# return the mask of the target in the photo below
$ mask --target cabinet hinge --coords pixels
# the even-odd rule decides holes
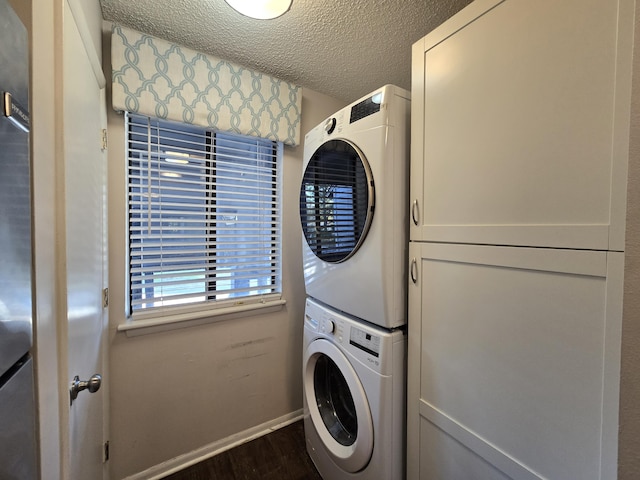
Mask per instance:
[[[103,446],[103,463],[107,462],[109,459],[109,441],[106,441]]]
[[[109,303],[109,288],[104,288],[103,291],[103,308],[104,308],[108,307]]]
[[[107,139],[107,131],[106,129],[102,129],[101,134],[102,145],[102,149],[103,151],[107,149],[108,140]]]

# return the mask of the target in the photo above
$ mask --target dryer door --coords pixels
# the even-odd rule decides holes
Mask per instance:
[[[304,390],[309,413],[315,428],[327,451],[340,468],[348,472],[358,472],[367,466],[373,451],[373,422],[365,391],[355,371],[346,357],[332,342],[322,339],[312,341],[305,354],[304,363]]]
[[[300,213],[303,232],[309,248],[318,258],[330,263],[337,263],[345,261],[356,252],[365,238],[373,217],[375,201],[373,177],[369,166],[362,152],[352,143],[343,139],[333,139],[322,144],[310,158],[303,177],[300,194]]]

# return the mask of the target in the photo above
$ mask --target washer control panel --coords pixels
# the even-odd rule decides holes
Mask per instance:
[[[326,334],[331,334],[335,335],[339,331],[341,333],[342,329],[340,324],[336,325],[336,322],[333,318],[325,316],[320,317],[312,316],[308,314],[305,314],[305,323],[315,331],[319,333]]]
[[[307,298],[306,302],[304,326],[305,346],[319,339],[326,339],[340,348],[353,362],[357,362],[383,375],[391,375],[404,354],[406,341],[405,333],[400,329],[388,331],[354,318],[350,317],[342,312],[332,309],[311,298]]]
[[[349,343],[354,346],[378,358],[380,354],[380,337],[367,332],[359,328],[352,326],[350,330],[350,336]]]
[[[320,333],[333,334],[335,329],[335,324],[333,320],[331,319],[321,319],[319,329]]]
[[[344,320],[323,309],[318,309],[314,303],[313,307],[305,313],[305,324],[314,331],[334,338],[339,344],[345,344],[345,332],[348,337],[347,343],[377,358],[380,356],[381,346],[381,337],[369,331],[354,325],[347,325]],[[310,303],[307,303],[308,308]]]

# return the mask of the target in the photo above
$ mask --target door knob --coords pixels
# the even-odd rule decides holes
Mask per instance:
[[[101,385],[101,377],[99,374],[95,374],[87,381],[80,381],[79,376],[75,376],[71,383],[70,390],[70,403],[72,404],[77,397],[79,393],[84,390],[88,390],[90,393],[94,393],[98,391]]]

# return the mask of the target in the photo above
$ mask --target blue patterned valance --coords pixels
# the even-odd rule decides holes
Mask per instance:
[[[114,110],[136,112],[141,114],[275,140],[291,145],[297,145],[300,140],[301,87],[208,55],[175,45],[169,42],[119,26],[114,26],[112,30],[112,73],[113,89],[112,98]]]

